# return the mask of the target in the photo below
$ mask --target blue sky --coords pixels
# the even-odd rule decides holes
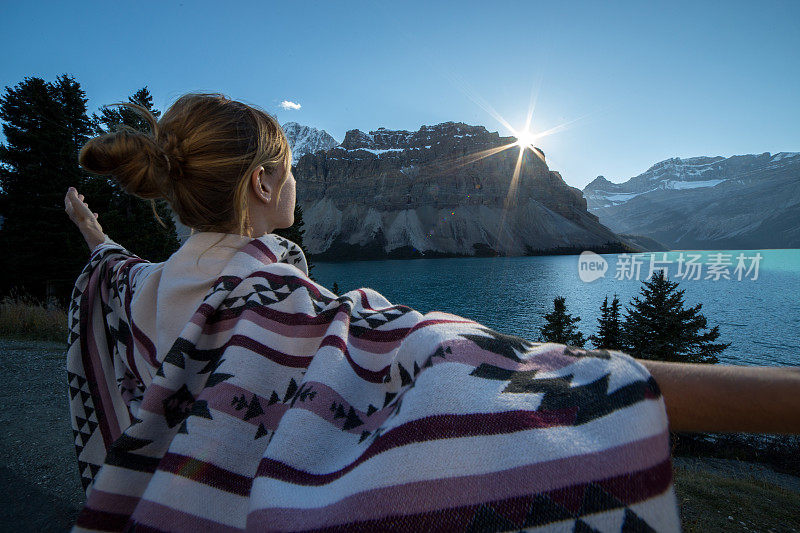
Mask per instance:
[[[90,109],[120,100],[147,84],[161,110],[186,91],[216,91],[252,103],[277,114],[282,122],[290,120],[325,129],[341,141],[347,129],[409,129],[451,120],[479,124],[504,135],[509,133],[486,109],[486,103],[516,128],[523,126],[532,91],[537,95],[532,130],[537,133],[569,122],[566,128],[537,142],[546,154],[551,170],[559,170],[567,183],[581,188],[599,174],[621,182],[665,158],[789,151],[800,151],[800,2],[391,2],[4,2],[0,8],[0,87],[15,85],[28,75],[52,80],[61,73],[73,74],[88,94]],[[300,103],[299,110],[284,110],[278,105],[284,100]]]

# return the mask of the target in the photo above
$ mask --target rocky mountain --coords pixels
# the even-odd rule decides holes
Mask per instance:
[[[287,122],[282,125],[283,130],[292,149],[292,163],[294,166],[302,156],[308,153],[313,153],[322,150],[327,150],[340,144],[332,136],[325,131],[293,122]]]
[[[301,156],[295,168],[298,202],[303,207],[305,227],[304,246],[310,254],[323,259],[476,255],[516,255],[592,250],[616,251],[627,248],[627,244],[589,213],[581,191],[566,184],[559,173],[552,170],[528,148],[522,161],[516,187],[510,187],[520,149],[515,147],[481,158],[487,151],[511,144],[516,140],[478,126],[449,122],[433,126],[423,126],[416,132],[381,129],[367,133],[357,130],[348,131],[342,144],[331,149]]]
[[[612,183],[601,175],[584,188],[589,210],[600,218],[601,222],[618,233],[633,233],[654,239],[673,249],[725,249],[800,248],[800,153],[781,152],[776,154],[742,155],[727,158],[717,157],[673,158],[656,164],[645,172],[622,183]]]

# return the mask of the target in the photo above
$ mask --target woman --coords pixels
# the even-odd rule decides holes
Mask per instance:
[[[145,198],[166,198],[182,222],[196,231],[166,263],[150,264],[108,239],[81,194],[71,187],[65,199],[66,210],[93,252],[72,294],[68,359],[72,416],[80,469],[89,498],[76,524],[76,530],[300,530],[328,528],[426,530],[570,528],[679,530],[679,520],[672,482],[667,422],[677,430],[798,431],[797,397],[773,403],[798,385],[796,377],[773,369],[732,370],[637,361],[619,352],[582,350],[503,335],[464,318],[437,312],[423,315],[407,307],[392,305],[374,290],[361,289],[338,296],[309,279],[300,247],[270,233],[292,225],[295,194],[288,143],[276,121],[265,112],[218,95],[185,95],[158,120],[139,107],[152,124],[152,136],[127,130],[93,139],[81,150],[80,163],[89,171],[116,177],[127,192]],[[762,392],[770,409],[743,407],[730,401],[745,392],[753,400]]]

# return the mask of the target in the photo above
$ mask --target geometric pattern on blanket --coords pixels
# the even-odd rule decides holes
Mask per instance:
[[[533,342],[492,330],[472,320],[442,312],[422,314],[406,306],[392,304],[373,289],[358,289],[338,296],[310,279],[300,247],[271,233],[247,243],[224,270],[167,354],[161,354],[132,320],[130,307],[137,276],[151,265],[113,242],[97,248],[76,282],[70,306],[67,362],[70,409],[79,473],[88,497],[74,530],[187,531],[335,530],[582,531],[679,531],[664,404],[656,383],[643,366],[624,353]],[[146,372],[153,380],[146,388],[141,377]]]

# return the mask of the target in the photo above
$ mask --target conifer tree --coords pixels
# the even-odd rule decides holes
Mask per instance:
[[[728,347],[731,343],[718,343],[719,329],[717,325],[707,331],[707,319],[700,312],[702,304],[686,308],[684,302],[684,290],[677,290],[678,283],[670,281],[662,271],[657,271],[650,280],[644,282],[640,296],[635,297],[626,309],[626,315],[623,326],[623,349],[634,357],[643,359],[676,362],[701,363],[719,363],[717,356]]]
[[[100,220],[106,234],[133,253],[153,262],[165,261],[179,246],[175,226],[168,203],[164,200],[149,201],[135,196],[124,191],[118,182],[110,176],[91,176],[84,193],[92,209],[100,214]],[[144,132],[150,132],[150,126],[142,116],[129,108],[123,107],[106,107],[92,117],[97,135],[113,132],[122,127],[127,127]],[[137,104],[149,110],[156,117],[160,116],[160,111],[154,109],[152,96],[146,86],[128,98],[128,102]],[[154,209],[158,214],[158,219],[154,214]]]
[[[50,287],[55,296],[65,297],[87,260],[87,249],[80,234],[69,221],[64,211],[64,197],[69,186],[83,187],[87,176],[79,168],[77,158],[79,150],[93,132],[86,110],[86,97],[78,82],[68,75],[62,75],[51,83],[37,77],[27,77],[14,87],[6,87],[0,101],[0,117],[6,142],[0,146],[0,213],[4,218],[0,239],[0,292],[7,292],[14,288],[43,300]]]
[[[610,307],[606,296],[601,307],[601,316],[598,320],[598,331],[596,335],[590,335],[589,340],[598,348],[617,350],[622,350],[622,324],[620,318],[620,301],[615,293]]]
[[[303,237],[305,233],[302,208],[299,203],[296,203],[294,211],[294,224],[288,228],[276,229],[272,232],[293,242],[302,248],[303,248]]]
[[[108,133],[116,130],[122,125],[136,129],[137,131],[150,132],[150,127],[146,120],[132,109],[122,106],[102,107],[99,115],[95,113],[92,117],[94,123],[98,134]],[[147,85],[142,88],[136,91],[128,98],[128,102],[137,104],[147,109],[157,118],[160,116],[161,112],[154,108],[152,96]]]
[[[294,224],[288,228],[274,230],[273,233],[289,240],[300,246],[303,251],[307,261],[309,274],[310,277],[313,265],[307,254],[303,244],[303,237],[305,233],[302,208],[300,204],[296,202],[294,213]]]
[[[577,329],[576,324],[580,321],[580,317],[574,317],[566,312],[565,297],[556,297],[554,300],[554,311],[544,316],[546,324],[540,328],[540,339],[545,342],[550,342],[582,347],[584,346],[585,340],[582,333]]]

